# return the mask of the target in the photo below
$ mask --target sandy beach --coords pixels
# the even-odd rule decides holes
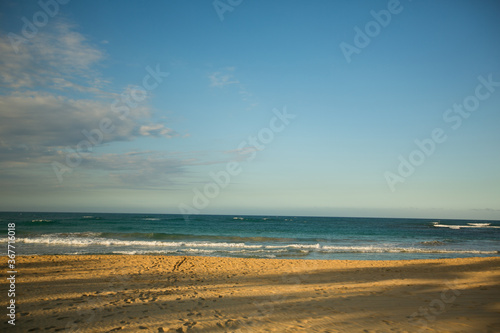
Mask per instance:
[[[113,255],[106,256],[74,255],[55,256],[23,256],[17,258],[15,327],[7,323],[5,302],[1,330],[25,332],[305,332],[500,332],[500,258],[481,258],[401,261],[290,260],[165,256]],[[10,288],[3,269],[2,295]],[[3,267],[7,267],[7,257],[0,259]]]

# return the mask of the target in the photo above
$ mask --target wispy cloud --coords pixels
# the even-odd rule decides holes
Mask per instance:
[[[37,37],[19,45],[19,51],[16,55],[6,35],[0,35],[0,119],[0,165],[10,180],[17,179],[14,174],[23,175],[20,179],[39,181],[41,169],[46,173],[52,161],[64,161],[68,153],[77,143],[86,138],[84,132],[99,128],[100,121],[104,118],[108,118],[115,128],[102,138],[101,145],[108,145],[118,141],[130,141],[142,137],[170,138],[179,136],[177,132],[162,123],[152,121],[153,110],[148,103],[148,98],[129,110],[126,117],[112,110],[113,102],[120,98],[120,94],[116,93],[110,86],[110,82],[102,76],[99,68],[106,57],[105,52],[93,44],[84,36],[75,30],[74,26],[64,21],[59,21],[39,32]],[[117,165],[112,174],[123,183],[141,175],[152,176],[155,172],[160,178],[168,174],[181,171],[185,162],[157,154],[141,155],[127,155],[126,153],[110,155],[98,154],[93,146],[91,153],[87,156],[81,166],[83,171],[112,171],[111,165]],[[8,181],[6,177],[0,177],[0,183],[4,184]],[[124,87],[124,94],[134,87]]]
[[[238,93],[243,101],[248,104],[247,110],[253,109],[255,107],[259,105],[255,100],[252,93],[248,91],[244,85],[235,77],[235,67],[227,67],[212,73],[208,76],[210,81],[210,87],[215,87],[222,88],[233,85],[238,88]]]
[[[234,78],[234,72],[235,68],[233,67],[229,67],[220,71],[214,72],[209,75],[210,82],[210,86],[213,87],[223,87],[229,85],[239,84],[238,80]]]
[[[152,151],[144,152],[112,153],[96,156],[89,156],[82,164],[82,168],[94,172],[93,178],[95,178],[96,171],[101,171],[106,175],[108,186],[114,187],[137,188],[160,188],[171,185],[176,183],[175,178],[185,173],[186,169],[191,163],[174,154],[172,155],[164,152]]]
[[[73,30],[73,26],[65,22],[54,22],[50,29],[39,33],[37,37],[19,45],[19,52],[15,52],[6,36],[0,36],[0,52],[2,56],[0,60],[0,80],[3,87],[15,89],[57,89],[62,90],[71,89],[96,93],[102,86],[103,81],[95,67],[105,56],[103,52],[92,45],[84,36]]]
[[[167,128],[162,124],[153,124],[149,125],[144,125],[139,128],[139,131],[140,135],[144,136],[148,136],[161,137],[171,138],[178,135],[176,132],[169,128]]]

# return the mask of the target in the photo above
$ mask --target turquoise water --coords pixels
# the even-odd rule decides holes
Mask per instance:
[[[318,259],[348,259],[383,260],[468,257],[477,256],[500,256],[500,221],[486,221],[368,218],[264,216],[204,215],[192,215],[188,217],[172,214],[107,214],[75,213],[0,213],[3,234],[7,237],[7,223],[16,223],[16,255],[67,254],[129,254],[186,255],[263,258]],[[6,253],[6,237],[2,237],[2,253]]]

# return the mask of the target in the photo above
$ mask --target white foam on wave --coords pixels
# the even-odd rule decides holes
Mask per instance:
[[[212,242],[183,242],[186,246],[205,247],[227,247],[234,248],[232,247],[241,248],[247,248],[251,249],[261,248],[264,246],[262,245],[252,245],[244,243],[230,243],[222,242],[224,243]]]
[[[179,252],[188,253],[196,253],[207,254],[211,254],[216,252],[216,250],[212,250],[200,249],[186,248],[188,249],[180,249]]]
[[[498,254],[498,251],[465,250],[437,249],[430,249],[410,247],[389,247],[367,246],[322,246],[322,252],[345,253],[421,253],[434,254],[432,253],[440,254],[438,253],[447,254],[445,253],[452,254]]]
[[[371,246],[338,246],[315,244],[294,244],[272,245],[254,245],[242,243],[192,242],[173,242],[151,241],[128,241],[95,237],[56,237],[47,235],[36,238],[19,238],[17,242],[29,244],[37,244],[53,246],[83,247],[94,246],[116,247],[118,251],[123,251],[118,248],[128,248],[128,251],[139,251],[154,252],[158,251],[167,253],[194,253],[207,254],[218,253],[247,254],[286,253],[290,252],[301,253],[319,252],[320,253],[426,253],[430,254],[434,253],[439,254],[498,254],[498,251],[464,250],[443,249],[411,247],[399,247],[391,245]]]
[[[500,228],[500,226],[492,226],[491,223],[467,223],[467,225],[450,225],[442,224],[438,222],[433,222],[433,226],[435,227],[442,228],[447,228],[457,230],[464,228],[491,228],[496,229]]]
[[[115,254],[134,255],[157,254],[173,254],[177,253],[177,251],[161,250],[116,250],[111,252],[111,253]]]
[[[468,225],[479,227],[484,227],[489,226],[492,224],[490,223],[468,223]]]
[[[171,254],[206,255],[216,254],[241,255],[257,255],[264,257],[276,257],[276,255],[263,250],[259,250],[255,251],[242,249],[243,250],[232,250],[222,251],[202,249],[198,249],[186,248],[187,249],[164,250],[115,250],[110,253],[117,254],[133,255],[154,254]],[[282,251],[277,251],[272,253],[278,253]]]
[[[322,246],[318,243],[316,244],[296,244],[276,245],[268,245],[262,246],[266,249],[279,249],[284,248],[303,249],[320,249],[321,247]]]
[[[205,247],[214,248],[243,248],[252,249],[263,248],[263,245],[251,245],[243,243],[225,243],[203,242],[174,242],[152,241],[127,241],[115,239],[109,239],[97,237],[91,237],[101,235],[98,233],[89,233],[89,237],[75,237],[76,235],[80,236],[82,235],[78,233],[75,235],[69,234],[65,234],[70,237],[55,236],[49,235],[42,235],[41,237],[33,238],[19,238],[18,242],[30,244],[64,245],[73,246],[87,246],[91,245],[102,246],[131,246],[154,247],[173,247],[196,248],[201,248]]]
[[[98,232],[72,232],[70,233],[66,233],[50,234],[46,234],[41,236],[44,237],[52,237],[54,234],[57,237],[63,236],[64,237],[98,237],[102,235],[102,233]]]

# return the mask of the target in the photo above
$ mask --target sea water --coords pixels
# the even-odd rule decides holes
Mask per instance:
[[[12,213],[0,213],[0,219],[3,234],[0,243],[4,243],[1,252],[5,254],[7,246],[7,223],[16,223],[16,255],[68,254],[123,254],[184,255],[251,258],[386,260],[500,256],[500,221],[446,220],[389,218],[304,217],[294,216],[177,215],[169,214],[25,213]]]

